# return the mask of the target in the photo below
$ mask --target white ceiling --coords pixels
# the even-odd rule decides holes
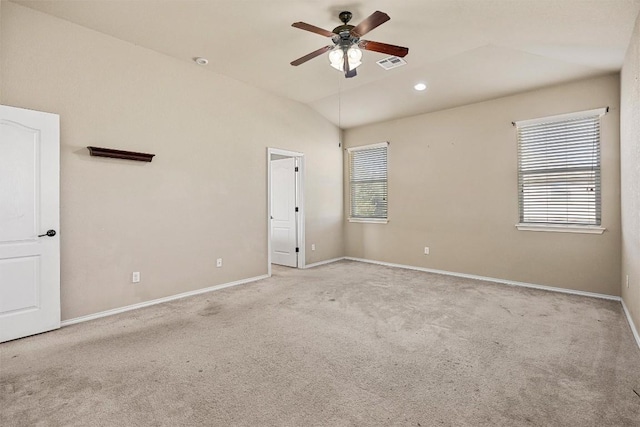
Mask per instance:
[[[349,128],[374,122],[439,110],[563,82],[612,72],[620,69],[640,7],[640,0],[376,0],[369,1],[299,0],[214,0],[208,1],[178,0],[54,0],[12,0],[18,3],[185,61],[200,55],[209,59],[208,69],[265,90],[306,104],[342,128]],[[323,55],[297,67],[289,65],[291,61],[330,43],[327,38],[291,27],[292,22],[302,21],[330,30],[340,24],[337,15],[342,10],[352,11],[354,25],[378,9],[389,14],[392,20],[366,34],[365,39],[410,47],[406,66],[386,71],[374,63],[387,55],[367,51],[357,77],[348,79],[329,66],[327,58]],[[427,91],[417,93],[412,87],[419,80],[428,83]]]

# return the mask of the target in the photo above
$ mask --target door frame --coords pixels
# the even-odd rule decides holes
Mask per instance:
[[[298,171],[295,176],[296,196],[296,204],[299,209],[296,218],[296,245],[299,249],[297,256],[297,268],[301,269],[305,269],[305,223],[304,194],[304,153],[268,147],[267,150],[267,229],[267,243],[268,255],[267,260],[268,276],[272,276],[271,251],[271,241],[272,237],[271,232],[271,155],[280,155],[294,158]]]

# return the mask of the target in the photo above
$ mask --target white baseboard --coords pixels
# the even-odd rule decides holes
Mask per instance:
[[[240,285],[264,279],[269,277],[268,274],[254,277],[209,287],[186,292],[152,300],[126,306],[114,309],[104,311],[67,320],[61,322],[61,327],[67,326],[100,318],[117,314],[141,308],[163,303],[183,298],[219,290],[226,288]]]
[[[627,320],[632,331],[634,337],[639,348],[640,348],[640,335],[636,327],[623,299],[621,299],[621,301]]]
[[[350,257],[344,257],[345,260],[349,260],[368,263],[413,270],[459,277],[510,285],[530,288],[563,293],[584,296],[617,301],[621,301],[621,297],[617,296],[574,290],[570,289],[553,287],[528,283],[475,275],[446,271],[400,264]]]
[[[337,257],[339,258],[335,258],[317,262],[315,263],[305,265],[305,269],[311,268],[323,265],[340,261],[346,258],[344,257]]]

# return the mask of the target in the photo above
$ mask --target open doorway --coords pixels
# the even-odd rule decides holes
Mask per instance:
[[[276,264],[296,268],[304,268],[305,264],[304,239],[304,213],[303,192],[304,158],[303,153],[272,148],[268,148],[267,158],[268,166],[268,272],[271,276],[271,265]]]

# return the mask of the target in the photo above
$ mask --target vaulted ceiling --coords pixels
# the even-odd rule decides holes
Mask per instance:
[[[370,1],[298,0],[215,0],[211,1],[173,0],[106,0],[74,1],[12,0],[20,4],[185,61],[198,56],[209,58],[208,71],[228,76],[277,95],[307,104],[331,121],[345,128],[443,109],[582,78],[613,72],[620,69],[640,5],[640,0],[374,0]],[[293,60],[329,43],[327,38],[291,27],[292,22],[302,21],[330,30],[339,25],[338,13],[343,10],[352,11],[354,25],[378,9],[389,14],[391,20],[367,34],[366,39],[410,47],[406,66],[386,71],[375,63],[387,55],[366,51],[357,77],[348,79],[329,66],[326,54],[297,67],[288,64]],[[412,87],[417,81],[428,84],[427,91],[417,92]]]

